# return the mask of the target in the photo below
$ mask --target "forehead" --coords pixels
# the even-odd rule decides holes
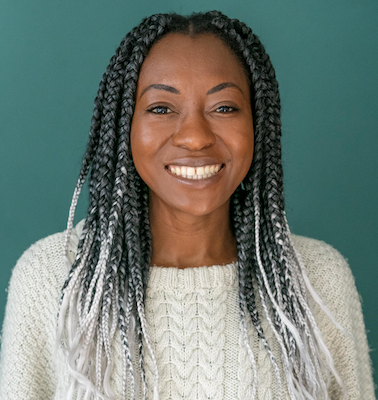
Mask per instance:
[[[223,79],[236,81],[240,84],[247,84],[247,78],[241,63],[231,49],[220,39],[212,34],[200,34],[192,36],[178,33],[170,33],[165,36],[152,47],[143,64],[140,72],[139,81],[140,84],[149,84],[153,81],[178,78],[190,81],[192,79],[206,76],[210,79]]]

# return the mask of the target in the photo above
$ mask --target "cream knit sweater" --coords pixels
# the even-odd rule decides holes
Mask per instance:
[[[184,269],[151,267],[146,302],[146,315],[150,336],[157,360],[159,373],[159,400],[198,399],[246,400],[251,398],[253,372],[241,334],[238,299],[238,277],[236,264]],[[61,290],[67,273],[62,260],[62,253],[64,233],[58,233],[39,241],[23,254],[13,272],[9,290],[1,349],[0,400],[34,400],[63,399],[68,380],[66,360],[62,352],[54,353],[56,334],[56,319]],[[336,250],[322,242],[293,235],[294,243],[301,255],[308,275],[314,287],[339,323],[352,334],[353,340],[341,333],[316,305],[311,303],[317,323],[334,358],[335,364],[348,390],[349,399],[370,400],[375,399],[367,343],[360,303],[351,272],[345,261]],[[258,339],[250,320],[247,320],[249,338],[258,368],[258,381],[257,400],[277,399],[277,384],[274,372],[266,352]],[[117,399],[121,399],[122,351],[118,336],[112,345],[115,358],[112,383]],[[278,362],[283,383],[283,399],[289,399],[278,346],[267,322],[262,320],[264,331]],[[148,399],[152,399],[154,377],[149,356],[145,350],[146,377],[149,389]],[[73,233],[70,245],[70,255],[73,260],[82,224]],[[332,379],[329,386],[330,399],[335,400],[341,398],[339,386]]]

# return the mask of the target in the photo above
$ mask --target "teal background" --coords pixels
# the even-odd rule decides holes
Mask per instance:
[[[45,236],[64,229],[70,202],[85,147],[97,86],[110,58],[124,35],[145,16],[157,12],[175,11],[181,13],[218,9],[247,23],[260,37],[273,61],[281,88],[283,132],[283,156],[288,218],[293,232],[323,240],[333,245],[348,259],[363,301],[363,307],[374,368],[378,368],[378,321],[376,317],[378,272],[377,268],[378,142],[378,2],[359,0],[249,0],[236,2],[219,0],[164,1],[78,0],[0,0],[0,251],[1,257],[0,280],[0,325],[3,317],[7,294],[6,290],[12,269],[17,259],[30,244]],[[79,206],[77,221],[84,217],[85,195]]]

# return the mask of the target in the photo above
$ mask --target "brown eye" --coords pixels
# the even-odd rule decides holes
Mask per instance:
[[[221,113],[231,113],[236,111],[238,110],[234,107],[228,106],[221,106],[216,109],[216,112]]]
[[[166,106],[156,106],[152,108],[147,111],[149,112],[157,114],[167,114],[173,112]]]

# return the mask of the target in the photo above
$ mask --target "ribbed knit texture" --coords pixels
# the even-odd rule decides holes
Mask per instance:
[[[236,264],[183,269],[151,267],[146,300],[146,315],[151,341],[157,359],[159,372],[159,392],[161,400],[175,399],[239,399],[246,400],[251,398],[253,373],[241,333],[238,298],[238,277]],[[38,400],[63,399],[68,380],[68,374],[65,357],[61,351],[54,355],[56,332],[56,319],[61,290],[67,273],[62,260],[63,234],[59,233],[39,241],[23,254],[13,272],[9,292],[3,331],[0,378],[0,400],[33,399]],[[310,302],[319,327],[334,358],[336,367],[348,389],[350,399],[369,400],[375,399],[367,343],[360,303],[351,272],[345,261],[336,250],[322,242],[293,235],[294,243],[301,255],[311,282],[338,322],[353,335],[353,340],[343,335],[317,306]],[[247,325],[251,347],[257,363],[259,384],[257,394],[259,400],[277,399],[277,380],[268,355],[248,318]],[[112,384],[119,400],[122,381],[121,376],[122,349],[118,335],[111,348],[115,357]],[[268,341],[277,360],[281,375],[283,390],[283,399],[289,399],[280,356],[280,349],[267,323],[263,318],[262,323]],[[154,375],[149,354],[145,350],[145,364],[148,389],[148,399],[152,398]],[[70,247],[71,257],[73,261],[81,226],[73,232]],[[340,389],[332,379],[328,390],[332,400],[340,399]]]

